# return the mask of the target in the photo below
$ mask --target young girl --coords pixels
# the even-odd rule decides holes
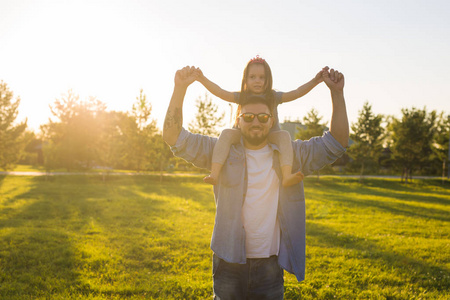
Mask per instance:
[[[282,103],[291,101],[301,97],[306,94],[322,81],[322,70],[310,81],[295,90],[286,93],[280,92],[275,92],[272,88],[272,77],[271,70],[267,62],[258,56],[248,62],[244,70],[241,88],[241,92],[230,92],[224,90],[204,76],[200,69],[196,69],[197,75],[197,80],[210,92],[214,95],[226,101],[234,103],[242,103],[248,95],[264,95],[268,101],[273,101],[274,105],[274,115],[275,121],[268,138],[270,142],[277,145],[280,150],[280,160],[282,175],[282,186],[288,186],[293,185],[303,180],[303,174],[299,172],[292,174],[293,150],[289,133],[280,129],[277,110],[277,105]],[[215,185],[219,176],[222,167],[228,155],[231,145],[240,142],[241,135],[239,129],[234,128],[223,130],[213,150],[212,166],[210,175],[204,178],[205,182]]]

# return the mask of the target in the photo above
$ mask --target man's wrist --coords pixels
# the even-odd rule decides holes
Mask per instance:
[[[331,95],[333,98],[336,97],[344,97],[344,91],[342,90],[331,90],[330,88]]]
[[[190,84],[175,84],[174,89],[174,91],[184,93],[186,93],[187,89],[189,85]]]

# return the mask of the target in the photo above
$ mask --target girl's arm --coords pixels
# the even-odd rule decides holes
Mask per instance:
[[[301,97],[305,95],[309,92],[316,86],[323,81],[322,76],[322,74],[325,69],[328,70],[328,67],[326,67],[318,73],[316,75],[313,79],[294,90],[289,92],[283,93],[281,100],[281,102],[287,102],[292,101]]]
[[[201,70],[197,68],[196,72],[197,77],[197,81],[198,81],[210,92],[217,97],[228,102],[236,103],[234,93],[224,90],[204,76]]]

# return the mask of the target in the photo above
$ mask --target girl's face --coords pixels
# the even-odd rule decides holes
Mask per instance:
[[[265,72],[264,65],[257,63],[256,64],[252,64],[249,66],[247,80],[246,82],[247,90],[253,94],[258,95],[263,94],[265,89]]]

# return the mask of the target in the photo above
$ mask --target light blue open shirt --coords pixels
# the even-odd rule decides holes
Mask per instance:
[[[214,192],[216,208],[215,224],[211,242],[211,249],[220,258],[230,263],[246,264],[245,233],[241,217],[242,206],[245,199],[247,186],[247,172],[244,146],[242,141],[238,144],[232,145],[229,155],[222,169],[218,184],[214,186]],[[278,261],[281,267],[287,271],[296,275],[298,281],[304,280],[305,270],[305,202],[303,182],[287,187],[280,186],[277,216],[281,230],[281,237]],[[305,176],[333,162],[345,152],[345,148],[338,142],[334,138],[328,130],[320,137],[315,137],[307,141],[297,140],[292,142],[294,153],[293,171],[301,171]],[[183,128],[175,145],[171,147],[174,155],[182,158],[200,168],[210,169],[213,150],[218,138],[216,138],[190,133]],[[276,145],[268,144],[274,150],[273,167],[281,179],[281,173],[278,156],[279,151]]]

